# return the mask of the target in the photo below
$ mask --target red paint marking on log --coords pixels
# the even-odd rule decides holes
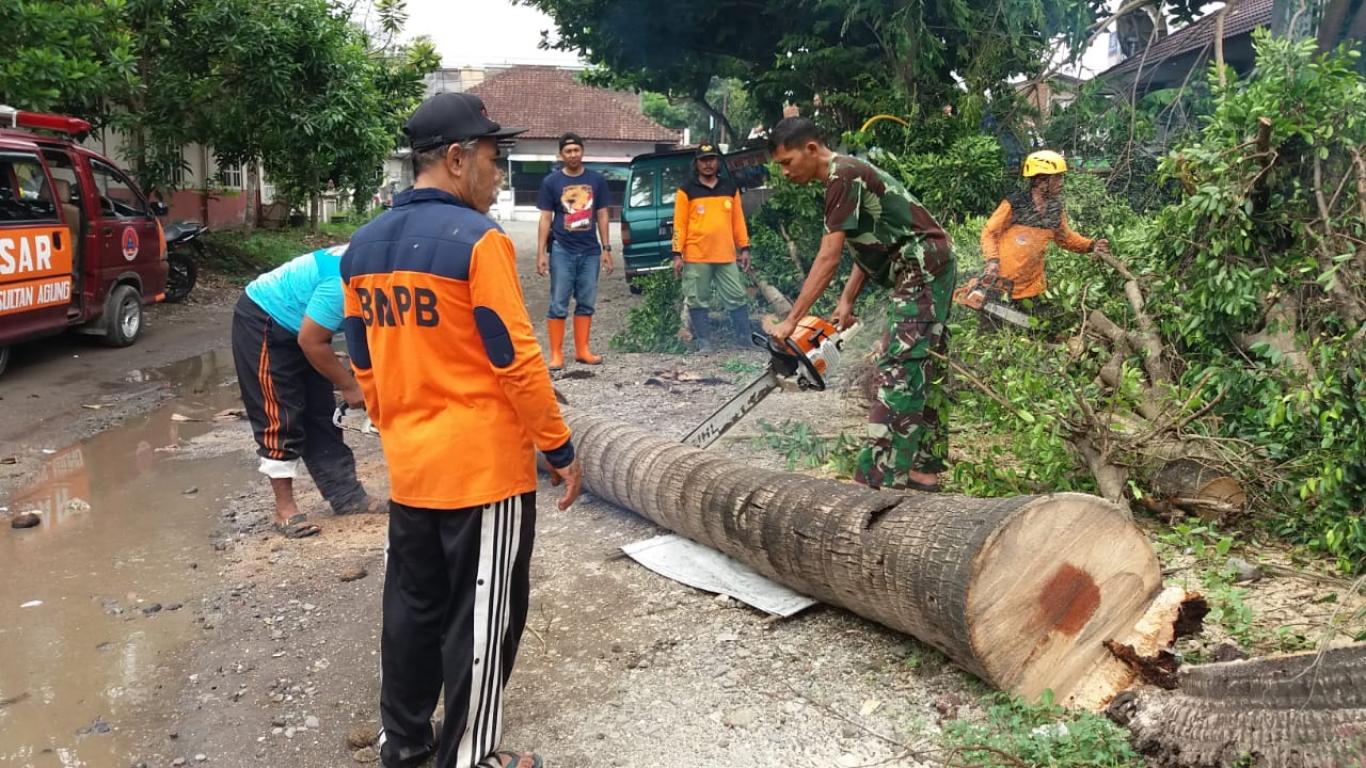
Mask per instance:
[[[1040,609],[1046,624],[1069,636],[1075,636],[1092,616],[1100,604],[1100,590],[1089,575],[1069,563],[1063,563],[1044,587],[1039,597]]]

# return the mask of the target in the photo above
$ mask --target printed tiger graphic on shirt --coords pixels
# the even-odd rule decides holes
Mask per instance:
[[[593,214],[593,191],[591,184],[565,185],[560,200],[564,210],[564,229],[571,232],[580,231],[588,231],[592,228]]]

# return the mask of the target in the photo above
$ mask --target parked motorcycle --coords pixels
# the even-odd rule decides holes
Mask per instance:
[[[165,297],[166,302],[181,302],[190,294],[197,280],[197,262],[204,257],[204,244],[198,239],[208,228],[199,222],[185,221],[170,224],[165,230],[167,249],[168,275]]]

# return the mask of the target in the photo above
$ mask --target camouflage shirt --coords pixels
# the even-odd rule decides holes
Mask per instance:
[[[862,160],[838,154],[832,158],[825,195],[824,229],[826,233],[843,231],[857,263],[876,283],[893,288],[908,259],[930,277],[938,277],[952,261],[951,245],[947,234],[922,205],[901,184],[886,173]]]

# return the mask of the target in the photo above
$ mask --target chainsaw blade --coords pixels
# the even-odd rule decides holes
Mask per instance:
[[[1027,329],[1031,327],[1028,316],[1021,312],[995,301],[988,300],[984,303],[982,311],[1017,326]]]
[[[773,391],[780,387],[781,381],[775,371],[769,370],[752,382],[700,424],[682,440],[683,443],[701,449],[707,448]]]

